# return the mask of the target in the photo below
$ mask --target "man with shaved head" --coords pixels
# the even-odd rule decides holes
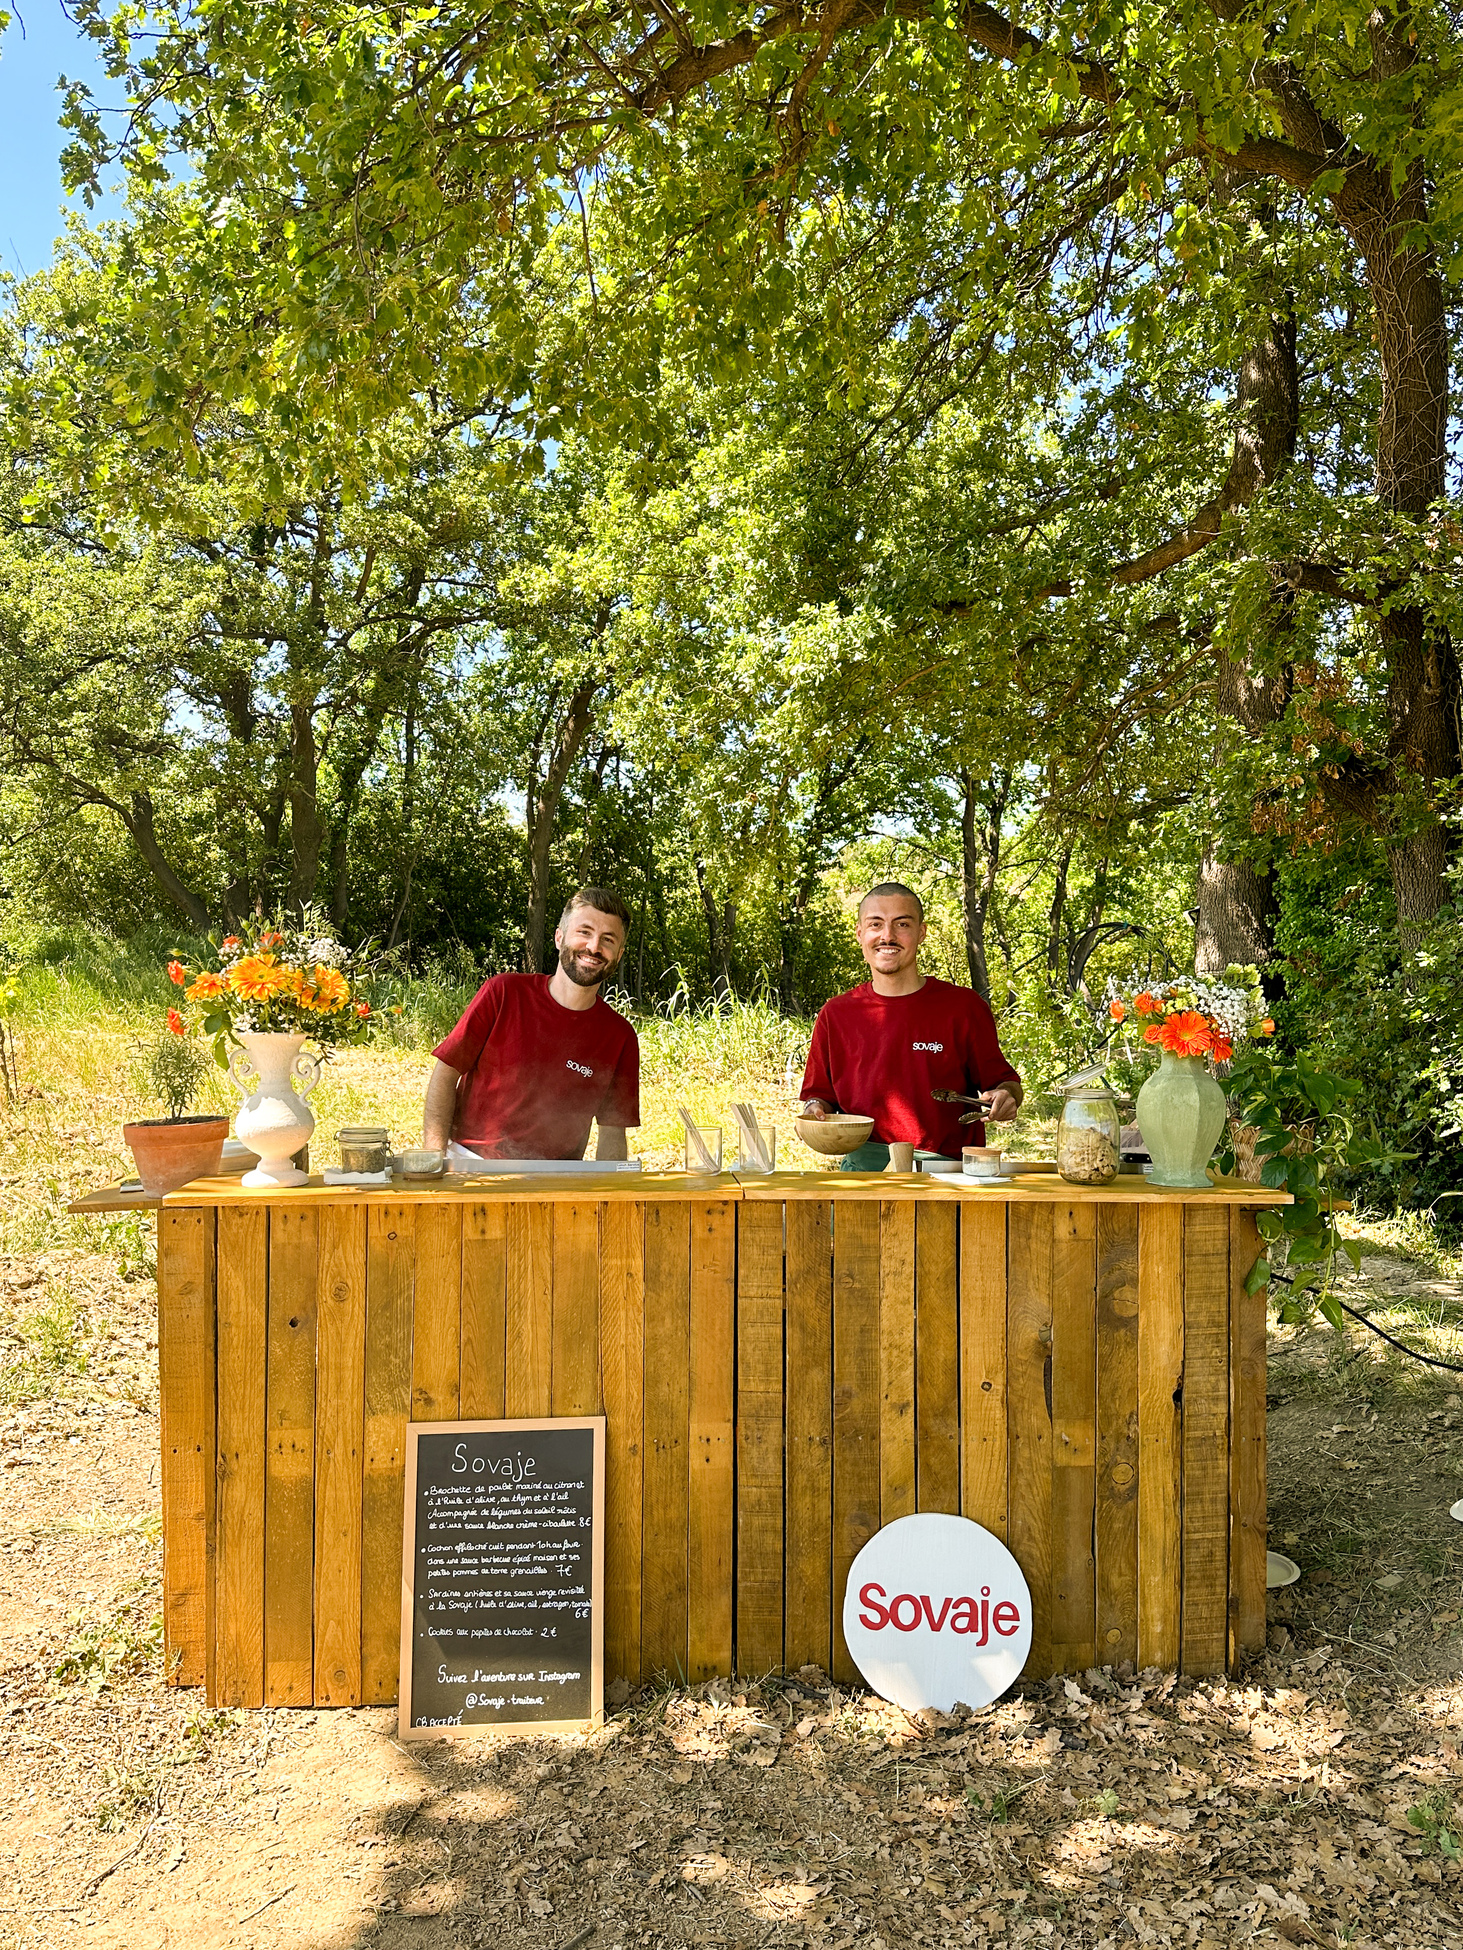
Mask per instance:
[[[890,1143],[909,1142],[921,1153],[959,1159],[964,1144],[984,1144],[984,1124],[961,1125],[960,1115],[971,1106],[936,1102],[931,1092],[937,1088],[985,1098],[987,1116],[999,1122],[1014,1118],[1024,1095],[1020,1078],[1001,1051],[990,1006],[973,991],[923,975],[917,961],[927,931],[920,896],[900,882],[884,882],[870,889],[860,904],[855,934],[871,974],[868,982],[827,1002],[816,1022],[802,1086],[805,1114],[819,1119],[835,1112],[873,1117],[873,1138],[841,1162],[845,1170],[883,1170],[888,1164]]]

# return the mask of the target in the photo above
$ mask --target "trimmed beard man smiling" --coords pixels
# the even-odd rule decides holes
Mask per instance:
[[[592,1123],[598,1123],[597,1159],[620,1162],[628,1157],[626,1129],[640,1122],[638,1040],[632,1026],[603,1000],[598,991],[619,964],[628,936],[628,913],[616,894],[588,886],[571,896],[554,935],[559,961],[552,974],[501,974],[483,984],[451,1034],[436,1049],[424,1110],[424,1141],[429,1148],[446,1150],[449,1143],[477,1156],[574,1159],[583,1157]]]
[[[986,1002],[972,991],[924,975],[918,967],[919,950],[927,934],[920,897],[902,883],[884,882],[871,889],[861,901],[855,934],[870,972],[870,982],[827,1002],[816,1021],[802,1087],[804,1114],[819,1119],[837,1111],[874,1117],[872,1140],[843,1159],[841,1169],[875,1171],[888,1166],[890,1142],[907,1142],[926,1154],[959,1158],[964,1144],[984,1144],[983,1124],[961,1125],[960,1116],[970,1105],[938,1103],[930,1093],[936,1088],[985,1097],[992,1120],[1013,1120],[1024,1095],[1019,1077],[1000,1049],[994,1019]]]

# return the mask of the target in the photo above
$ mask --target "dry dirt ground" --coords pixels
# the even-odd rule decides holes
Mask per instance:
[[[1463,1941],[1460,1634],[1463,1529],[1447,1512],[1463,1491],[1463,1377],[1412,1368],[1354,1329],[1348,1356],[1328,1329],[1276,1339],[1271,1366],[1271,1541],[1302,1563],[1303,1581],[1273,1599],[1269,1655],[1238,1680],[1196,1684],[1153,1673],[1100,1672],[1022,1693],[973,1718],[917,1724],[872,1698],[830,1686],[818,1672],[632,1698],[593,1736],[398,1746],[392,1713],[372,1711],[220,1713],[163,1684],[158,1643],[159,1546],[155,1353],[147,1242],[135,1227],[94,1252],[20,1253],[0,1262],[0,1487],[0,1809],[9,1874],[0,1885],[0,1945],[139,1950],[279,1945],[390,1950],[628,1950],[684,1944],[862,1950],[946,1946],[1300,1943],[1456,1950]],[[1457,1348],[1461,1291],[1422,1264],[1374,1252],[1352,1292],[1421,1343]]]

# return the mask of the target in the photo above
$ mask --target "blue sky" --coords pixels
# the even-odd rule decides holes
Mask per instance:
[[[50,261],[54,239],[65,229],[58,157],[65,141],[56,120],[60,108],[56,85],[61,74],[88,81],[99,102],[119,99],[118,85],[108,82],[93,57],[91,47],[71,23],[58,0],[4,0],[13,20],[0,39],[0,263],[10,272],[34,272]],[[110,198],[92,214],[115,214],[117,204]],[[78,198],[73,207],[85,213]]]

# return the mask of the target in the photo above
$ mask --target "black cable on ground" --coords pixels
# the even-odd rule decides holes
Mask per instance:
[[[1463,1366],[1446,1362],[1413,1349],[1378,1326],[1362,1313],[1333,1296],[1335,1302],[1344,1312],[1403,1353],[1420,1362],[1448,1372],[1463,1374]]]

